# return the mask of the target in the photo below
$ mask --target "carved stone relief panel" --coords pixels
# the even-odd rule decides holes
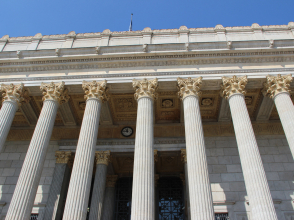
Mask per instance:
[[[184,171],[184,165],[181,160],[181,156],[180,151],[169,151],[171,152],[165,151],[159,151],[158,154],[158,162],[155,163],[156,168],[156,172],[160,174],[167,173],[165,174],[172,173],[183,173]]]
[[[134,123],[136,121],[137,113],[137,102],[134,98],[134,94],[133,93],[129,94],[112,94],[109,101],[109,105],[111,113],[113,118],[114,124],[116,124],[125,123],[129,121]]]
[[[176,122],[180,122],[180,101],[178,97],[177,96],[177,92],[175,91],[168,91],[166,92],[159,92],[159,96],[157,100],[155,102],[155,117],[156,123],[160,123],[169,122],[167,123]]]
[[[206,121],[217,121],[221,98],[219,94],[219,90],[205,90],[203,91],[202,92],[202,96],[201,96],[199,101],[200,103],[200,108],[202,119]]]
[[[134,157],[133,153],[124,153],[120,152],[122,153],[113,153],[112,156],[112,163],[114,170],[114,171],[116,174],[131,173],[133,172],[133,169]]]

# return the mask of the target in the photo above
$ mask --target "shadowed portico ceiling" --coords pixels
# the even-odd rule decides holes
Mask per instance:
[[[100,124],[105,125],[135,125],[137,114],[137,102],[134,98],[134,93],[128,92],[126,93],[110,93],[110,98],[108,102],[103,103],[100,119]],[[167,124],[184,122],[182,101],[178,97],[176,89],[172,91],[160,90],[158,92],[158,98],[154,103],[154,119],[156,124]],[[61,106],[57,114],[55,122],[55,126],[81,125],[86,103],[84,98],[84,94],[79,94],[70,94],[70,98],[69,102]],[[202,95],[199,101],[201,114],[202,118],[204,122],[217,122],[219,117],[222,100],[220,96],[220,90],[203,90]],[[36,123],[40,113],[43,104],[41,95],[31,96],[31,101],[27,104],[22,106],[16,113],[12,126],[17,127],[34,126]],[[256,117],[263,98],[261,91],[258,87],[257,89],[247,89],[245,100],[250,117],[254,121]],[[270,120],[279,120],[275,107],[270,115]]]

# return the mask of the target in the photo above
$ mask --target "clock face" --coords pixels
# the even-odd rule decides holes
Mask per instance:
[[[133,129],[130,127],[124,127],[121,132],[121,134],[125,137],[130,137],[133,133]]]

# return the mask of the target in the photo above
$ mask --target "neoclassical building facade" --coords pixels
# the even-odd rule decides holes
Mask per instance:
[[[0,218],[8,220],[86,220],[237,220],[294,220],[294,108],[293,104],[294,82],[294,23],[290,21],[288,25],[261,26],[255,23],[250,26],[239,27],[189,28],[154,30],[147,28],[141,31],[89,33],[79,34],[72,32],[66,35],[47,35],[37,34],[32,37],[10,37],[6,35],[0,38],[0,89],[1,93],[0,131]]]

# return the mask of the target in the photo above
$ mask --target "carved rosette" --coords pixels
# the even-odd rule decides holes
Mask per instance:
[[[181,160],[183,163],[187,163],[186,149],[181,149]]]
[[[200,90],[201,88],[202,81],[202,77],[197,78],[193,79],[189,77],[190,78],[185,79],[178,77],[177,81],[178,83],[178,91],[179,89],[178,95],[181,100],[182,100],[188,96],[195,96],[199,97],[202,94]]]
[[[151,80],[144,79],[142,80],[136,80],[134,79],[132,84],[135,91],[134,98],[137,100],[143,97],[148,97],[154,99],[152,100],[156,100],[158,96],[157,92],[156,91],[158,87],[158,81],[156,77],[155,79]]]
[[[110,151],[108,150],[106,151],[96,151],[95,155],[96,163],[99,164],[103,164],[108,165],[108,164],[110,160]]]
[[[68,151],[56,151],[55,154],[56,159],[56,163],[66,163],[70,165],[70,163],[71,165],[73,161],[72,152]]]
[[[158,150],[154,150],[154,161],[155,163],[158,162]]]
[[[287,75],[281,76],[281,74],[276,75],[278,76],[267,76],[267,80],[264,84],[263,95],[265,96],[269,96],[270,98],[274,98],[277,94],[282,93],[289,93],[290,91],[289,86],[290,88],[290,83],[291,83],[293,79],[291,74]]]
[[[24,86],[22,83],[18,85],[10,84],[11,85],[6,85],[2,84],[0,87],[0,92],[2,92],[2,102],[7,101],[15,101],[20,107],[21,103],[27,103],[30,101],[30,97],[28,95],[28,91],[24,90]]]
[[[94,81],[91,82],[83,81],[82,86],[83,90],[84,90],[86,95],[83,97],[87,100],[91,98],[99,99],[103,102],[107,101],[109,98],[108,94],[107,81],[105,80],[100,82]]]
[[[43,94],[43,98],[42,99],[43,101],[48,100],[52,100],[56,101],[60,104],[62,104],[68,101],[69,99],[68,90],[64,88],[65,83],[64,82],[56,83],[50,82],[52,83],[41,83],[40,89]]]
[[[116,182],[118,178],[118,175],[107,175],[106,182],[106,187],[115,187]]]
[[[231,78],[227,77],[222,77],[223,85],[221,85],[221,96],[227,99],[232,95],[235,94],[241,94],[245,95],[246,93],[245,87],[247,83],[247,76],[237,77],[235,75]]]

